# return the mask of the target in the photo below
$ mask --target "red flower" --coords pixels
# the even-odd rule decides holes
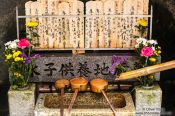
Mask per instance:
[[[153,49],[150,47],[143,47],[141,51],[141,54],[140,55],[145,57],[149,57],[153,55]]]
[[[30,46],[30,42],[25,38],[21,39],[18,43],[18,47],[22,49],[24,49]]]

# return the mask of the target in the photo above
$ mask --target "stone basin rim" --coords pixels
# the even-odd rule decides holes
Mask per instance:
[[[109,107],[109,106],[104,96],[101,94],[99,93],[88,92],[84,93],[79,93],[75,102],[75,103],[73,107],[75,109],[104,109]],[[50,94],[45,96],[44,99],[44,106],[48,108],[52,108],[56,109],[60,108],[60,103],[59,101],[61,100],[60,95],[61,97],[60,93],[56,94]],[[126,106],[126,102],[125,98],[122,94],[118,93],[107,93],[107,95],[110,101],[113,102],[114,107],[117,108],[122,108]],[[64,108],[66,109],[68,106],[73,95],[73,93],[66,93],[64,97]]]
[[[35,116],[40,116],[36,114],[45,114],[47,116],[48,113],[48,116],[50,116],[50,114],[59,115],[60,115],[59,108],[50,108],[44,107],[44,100],[45,96],[51,94],[55,94],[53,93],[41,93],[38,98],[35,109]],[[119,116],[120,116],[120,113],[123,116],[123,114],[125,114],[129,116],[134,116],[135,114],[135,107],[133,101],[133,100],[130,93],[128,92],[118,92],[116,93],[121,93],[125,98],[126,102],[126,106],[122,108],[116,108],[117,113],[119,113]],[[96,116],[95,114],[101,114],[101,115],[105,113],[106,114],[110,116],[113,114],[113,113],[110,108],[111,107],[107,108],[103,108],[97,109],[99,108],[91,109],[72,109],[72,114],[82,114],[83,111],[83,114],[93,114],[92,116]],[[65,113],[67,110],[68,109],[65,109]]]

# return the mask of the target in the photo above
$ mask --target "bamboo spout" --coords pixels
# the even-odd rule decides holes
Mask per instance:
[[[166,70],[172,69],[175,68],[175,60],[174,60],[167,62],[151,66],[150,66],[143,68],[127,72],[123,73],[120,74],[119,78],[116,78],[116,80],[124,80],[129,79],[136,78],[140,76],[143,76],[158,72],[160,72]]]

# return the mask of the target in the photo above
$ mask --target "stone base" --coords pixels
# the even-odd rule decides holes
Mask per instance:
[[[135,86],[135,100],[136,112],[136,116],[160,116],[161,111],[162,95],[162,91],[158,84],[156,84],[153,88],[149,89],[145,89],[141,87],[137,86],[136,88]]]
[[[24,90],[12,90],[10,87],[10,90],[8,92],[9,108],[9,110],[10,116],[32,116],[34,115],[35,99],[35,84],[31,84],[29,88],[30,89]]]

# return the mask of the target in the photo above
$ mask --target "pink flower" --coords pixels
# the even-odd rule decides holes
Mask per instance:
[[[153,49],[150,47],[143,47],[141,51],[141,54],[140,55],[145,57],[149,57],[153,55]]]
[[[18,47],[22,49],[26,49],[25,48],[30,46],[30,42],[25,38],[22,38],[18,43]]]

